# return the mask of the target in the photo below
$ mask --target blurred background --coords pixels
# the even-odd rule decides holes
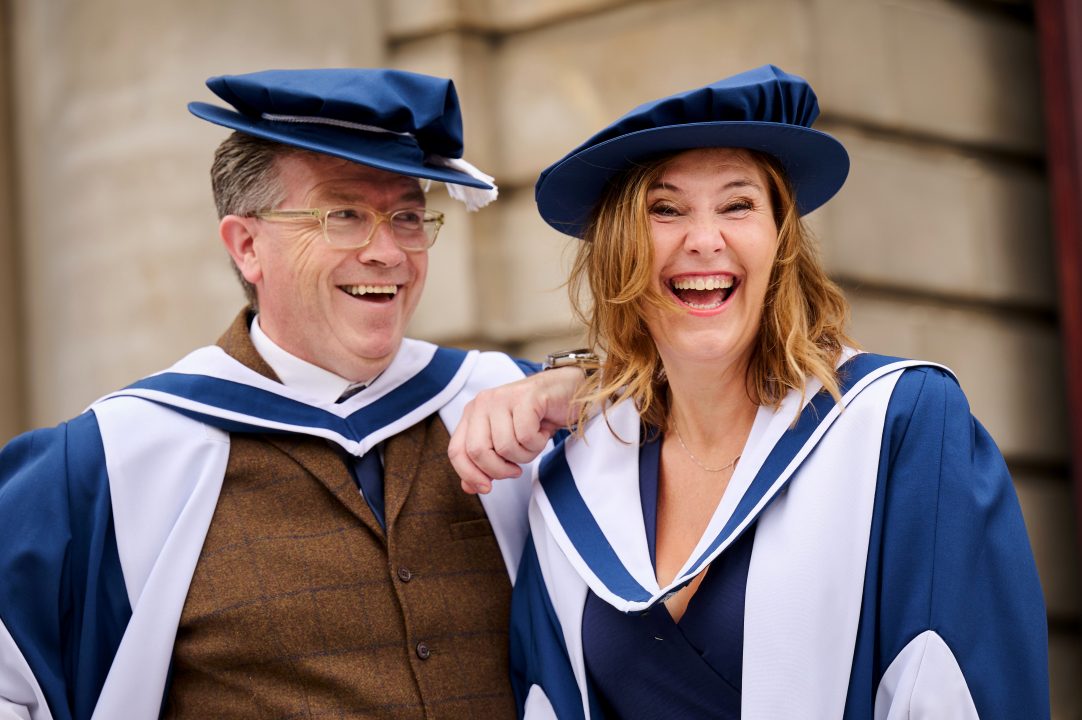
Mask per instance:
[[[829,269],[853,301],[853,333],[868,350],[942,362],[956,371],[977,415],[1000,444],[1017,484],[1048,602],[1054,718],[1082,719],[1082,636],[1077,499],[1071,478],[1079,450],[1070,438],[1082,408],[1069,400],[1070,314],[1059,279],[1051,171],[1059,148],[1045,143],[1046,121],[1066,101],[1042,95],[1043,6],[1076,7],[1070,0],[953,0],[139,0],[0,0],[0,439],[77,414],[98,396],[169,364],[190,349],[214,342],[244,302],[217,236],[208,172],[214,148],[229,132],[188,115],[190,100],[219,101],[203,86],[207,76],[271,68],[389,66],[453,78],[463,101],[467,159],[498,178],[500,201],[469,216],[437,186],[429,203],[449,215],[431,258],[428,286],[411,334],[444,344],[503,348],[532,359],[579,342],[562,286],[573,242],[547,228],[533,209],[533,183],[539,171],[619,115],[645,100],[688,89],[767,62],[804,76],[816,87],[823,113],[817,126],[842,140],[853,158],[850,180],[835,200],[811,216]]]

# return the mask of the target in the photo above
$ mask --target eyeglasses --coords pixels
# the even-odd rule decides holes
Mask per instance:
[[[333,247],[345,249],[354,249],[366,246],[371,242],[379,225],[385,221],[391,228],[396,246],[407,252],[420,252],[432,246],[444,221],[443,213],[433,210],[417,208],[402,209],[387,213],[360,206],[328,209],[266,210],[251,213],[250,216],[265,220],[297,220],[314,219],[319,222],[325,239]]]

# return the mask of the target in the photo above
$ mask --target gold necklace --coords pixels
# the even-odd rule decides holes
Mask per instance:
[[[705,471],[713,473],[721,472],[730,468],[734,467],[742,455],[737,455],[732,461],[720,467],[714,468],[709,467],[696,458],[696,456],[690,451],[681,438],[678,428],[674,420],[672,424],[674,433],[679,444],[693,462]]]

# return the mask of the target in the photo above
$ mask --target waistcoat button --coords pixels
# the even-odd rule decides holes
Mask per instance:
[[[416,653],[419,658],[423,660],[429,659],[431,652],[429,646],[424,642],[419,642],[416,646]]]
[[[405,582],[403,583],[409,582],[412,578],[412,573],[408,568],[404,567],[400,567],[397,571],[397,575],[400,581]]]

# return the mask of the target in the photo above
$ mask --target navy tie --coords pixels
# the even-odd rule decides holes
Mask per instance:
[[[386,532],[383,473],[383,469],[377,448],[373,448],[361,458],[348,457],[347,463],[356,483],[360,489],[365,500],[369,506],[381,528]],[[368,384],[359,384],[347,389],[335,402],[342,403],[366,388]]]
[[[355,480],[381,528],[386,532],[383,469],[377,448],[372,448],[363,456],[354,460],[349,464]]]

